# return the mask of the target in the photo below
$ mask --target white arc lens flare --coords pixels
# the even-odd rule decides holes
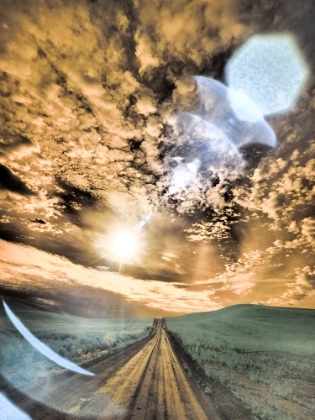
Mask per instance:
[[[244,91],[237,91],[230,88],[228,91],[228,98],[230,102],[231,107],[235,115],[239,121],[247,121],[253,123],[263,120],[263,116],[260,110],[254,102],[248,97]]]
[[[3,420],[31,420],[31,417],[27,414],[21,410],[10,401],[4,394],[0,392],[0,413],[1,417],[0,418]]]
[[[200,97],[200,106],[197,113],[199,118],[210,123],[223,133],[232,142],[238,147],[248,144],[257,143],[275,147],[277,142],[275,134],[273,130],[263,117],[262,113],[250,97],[245,89],[241,90],[232,89],[213,79],[201,76],[195,77],[198,88]],[[197,130],[199,131],[206,125],[202,123]]]
[[[51,349],[32,334],[19,319],[12,311],[7,304],[3,301],[4,308],[7,315],[13,324],[23,337],[35,348],[46,357],[60,366],[72,371],[78,373],[90,376],[94,376],[94,374],[67,360],[62,357]]]

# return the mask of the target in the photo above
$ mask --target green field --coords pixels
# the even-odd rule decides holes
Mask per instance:
[[[307,418],[315,418],[315,310],[267,307],[252,305],[236,305],[218,311],[166,318],[167,327],[180,338],[185,349],[204,370],[209,378],[226,384],[251,410],[255,418],[275,420],[283,420]]]
[[[66,314],[55,313],[43,310],[39,307],[30,306],[20,302],[6,300],[13,312],[34,335],[53,350],[63,357],[78,364],[82,363],[128,345],[144,338],[152,331],[153,319],[149,318],[129,319],[125,318],[113,319],[89,319]],[[0,368],[3,375],[17,386],[21,385],[38,377],[47,375],[52,371],[62,369],[57,365],[48,359],[28,343],[19,333],[8,318],[1,302],[0,317]]]

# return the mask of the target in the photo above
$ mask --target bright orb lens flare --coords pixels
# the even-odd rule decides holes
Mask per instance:
[[[264,116],[272,115],[281,112],[289,111],[296,103],[309,75],[309,69],[305,61],[293,36],[286,34],[271,34],[269,35],[256,35],[250,38],[232,57],[227,64],[225,71],[228,86],[236,91],[244,91],[249,98],[254,102]]]
[[[121,232],[114,238],[113,243],[113,250],[114,256],[122,262],[123,261],[134,256],[138,250],[139,248],[139,244],[137,239],[135,235],[129,232]]]

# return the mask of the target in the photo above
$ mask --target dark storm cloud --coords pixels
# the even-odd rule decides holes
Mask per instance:
[[[19,135],[20,134],[13,135],[5,133],[2,133],[1,138],[0,147],[0,151],[3,153],[7,153],[15,149],[24,147],[25,146],[31,146],[32,144],[30,140],[27,137]]]
[[[36,223],[42,224],[43,225],[47,223],[43,220],[41,219],[40,219],[32,219],[29,221]]]
[[[66,183],[61,180],[56,179],[57,184],[60,188],[56,191],[53,194],[60,199],[59,204],[63,209],[64,213],[70,213],[72,216],[72,221],[74,222],[79,214],[81,209],[87,208],[91,209],[96,202],[97,202],[97,198],[93,195],[93,191],[86,190],[67,185]],[[80,219],[78,216],[76,221],[80,224]]]
[[[14,174],[13,174],[11,170],[5,166],[0,164],[0,186],[3,188],[16,193],[27,196],[31,195],[35,195],[35,194],[19,177]]]

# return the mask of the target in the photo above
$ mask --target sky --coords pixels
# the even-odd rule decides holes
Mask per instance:
[[[119,1],[115,0],[65,1],[0,0],[0,250],[0,296],[20,298],[80,315],[99,317],[134,316],[161,316],[213,310],[239,303],[315,308],[315,220],[314,216],[315,136],[314,110],[315,5],[312,0],[272,0],[268,1],[230,0]],[[308,77],[292,109],[265,118],[258,131],[272,129],[276,138],[276,145],[253,141],[234,146],[206,119],[201,80],[215,80],[226,85],[225,67],[231,58],[252,35],[291,34],[308,69]],[[133,233],[138,239],[137,251],[120,261],[113,253],[115,239],[120,231]],[[211,138],[209,145],[205,145],[205,131]],[[216,92],[211,86],[209,96]]]

